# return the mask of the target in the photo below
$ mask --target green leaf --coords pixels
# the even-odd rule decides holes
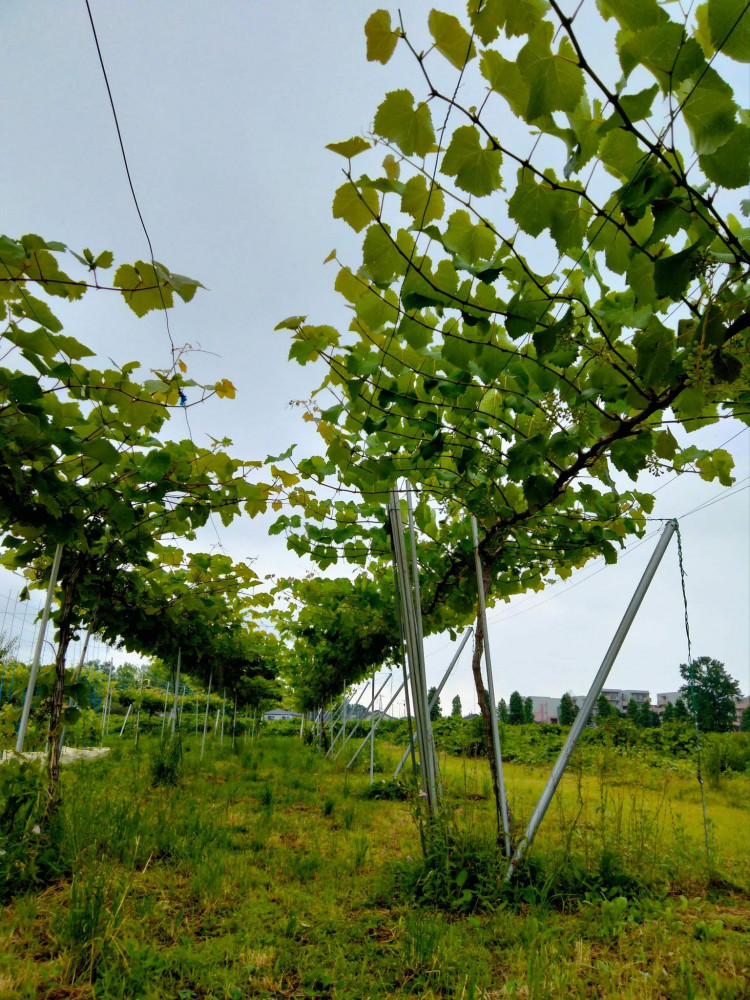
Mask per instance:
[[[657,321],[652,321],[647,331],[637,331],[632,341],[637,351],[636,373],[646,386],[650,388],[663,386],[666,382],[667,376],[674,352],[674,337],[673,333]]]
[[[353,157],[366,150],[371,148],[371,144],[361,137],[356,136],[344,141],[326,144],[326,148],[348,159]]]
[[[486,261],[491,259],[495,251],[496,239],[492,231],[483,225],[475,225],[467,211],[460,210],[453,213],[449,218],[443,241],[446,249],[458,255],[471,265],[477,265],[481,261]]]
[[[8,382],[8,390],[13,400],[20,405],[25,405],[42,398],[43,396],[42,390],[37,379],[30,375],[22,374],[11,378]]]
[[[694,270],[694,265],[700,255],[701,242],[697,241],[686,248],[673,254],[659,256],[654,265],[654,284],[658,298],[670,298],[675,301],[679,299],[690,283]]]
[[[638,475],[646,466],[652,447],[652,435],[650,431],[642,431],[635,436],[617,440],[612,445],[610,454],[613,466],[618,469],[627,473],[631,479],[637,479]]]
[[[656,0],[597,0],[597,7],[605,20],[614,17],[622,27],[638,30],[661,22],[666,20],[666,14],[659,6]]]
[[[701,416],[706,403],[706,399],[704,391],[700,388],[691,386],[685,389],[678,397],[673,408],[680,419],[691,418],[695,418]]]
[[[406,270],[406,262],[392,240],[390,234],[390,227],[385,224],[375,224],[368,228],[363,245],[363,263],[367,276],[378,285],[387,286],[397,274],[403,274]]]
[[[28,317],[35,320],[48,330],[55,332],[62,330],[62,324],[52,312],[47,303],[35,297],[26,291],[18,305]]]
[[[695,83],[688,79],[676,92],[682,103],[682,113],[689,129],[695,151],[699,154],[711,154],[724,145],[732,134],[736,127],[736,105],[732,98],[732,89],[713,68],[708,68]]]
[[[284,330],[296,330],[304,322],[307,317],[305,316],[291,316],[278,323],[274,328],[275,331]]]
[[[740,62],[750,62],[750,12],[744,0],[708,0],[708,24],[712,43],[716,50]]]
[[[365,25],[365,32],[367,43],[367,61],[377,61],[385,65],[391,57],[400,36],[400,31],[392,29],[390,13],[386,10],[380,9],[371,14]]]
[[[112,265],[114,261],[114,256],[111,251],[105,250],[100,253],[96,258],[94,262],[94,268],[109,269]]]
[[[439,219],[443,216],[445,207],[443,192],[438,186],[433,184],[429,189],[425,178],[421,175],[416,175],[407,181],[402,192],[401,203],[401,211],[413,217],[417,226],[422,227],[432,221]]]
[[[504,97],[513,112],[521,118],[525,114],[529,100],[529,88],[522,76],[517,62],[507,60],[498,52],[494,50],[485,50],[480,59],[480,69],[492,90]]]
[[[429,106],[421,101],[415,108],[414,98],[409,90],[403,89],[388,93],[379,107],[374,119],[373,128],[375,133],[396,144],[405,156],[417,155],[424,158],[435,146],[435,136]]]
[[[747,186],[750,182],[750,158],[747,153],[750,148],[750,126],[743,124],[735,127],[730,137],[716,152],[699,156],[699,164],[706,177],[711,181],[727,189],[735,189]]]
[[[670,20],[632,33],[624,31],[620,33],[619,59],[626,78],[639,63],[649,69],[665,94],[683,81],[694,76],[706,66],[701,46],[694,38],[686,38],[684,26]]]
[[[535,474],[530,476],[524,481],[523,488],[524,496],[530,504],[540,507],[548,503],[552,498],[554,494],[554,481],[547,478],[541,475]]]
[[[542,460],[545,454],[547,445],[547,437],[542,434],[534,434],[526,440],[519,441],[508,449],[507,456],[507,474],[509,479],[516,481],[527,479],[534,469]]]
[[[721,484],[726,487],[733,485],[734,480],[731,474],[734,467],[734,460],[732,455],[724,449],[718,448],[696,462],[701,478],[708,481],[718,479]]]
[[[584,93],[584,80],[574,49],[566,37],[562,37],[557,54],[553,53],[550,46],[554,29],[550,22],[542,21],[519,53],[517,60],[521,74],[529,89],[529,100],[525,117],[531,122],[556,110],[573,111]]]
[[[433,9],[428,16],[428,27],[432,36],[437,49],[456,69],[461,70],[472,59],[476,56],[476,50],[470,35],[455,16]]]
[[[117,466],[120,460],[120,454],[111,442],[103,438],[96,438],[91,440],[82,442],[80,448],[82,454],[102,464],[113,467]]]
[[[444,174],[455,177],[457,186],[470,194],[478,196],[488,195],[500,187],[500,177],[499,172],[502,159],[500,151],[493,148],[490,141],[486,147],[482,147],[478,129],[473,126],[460,126],[454,132],[443,159],[441,169]]]
[[[147,481],[157,482],[161,480],[166,476],[171,464],[171,458],[170,453],[164,450],[155,450],[149,452],[139,466],[139,475],[142,480]]]
[[[548,228],[560,252],[582,245],[584,220],[577,195],[573,191],[561,190],[558,186],[554,173],[550,170],[545,172],[546,182],[537,183],[532,173],[520,168],[518,175],[518,185],[508,204],[508,212],[524,231],[535,237]]]
[[[725,351],[717,350],[713,356],[712,361],[712,366],[716,379],[722,382],[733,383],[738,379],[742,373],[743,367],[741,360],[734,355]]]
[[[135,265],[123,264],[116,271],[113,280],[114,286],[120,288],[127,304],[137,316],[142,317],[151,310],[170,307],[174,304],[172,290],[160,280],[153,265],[138,260]]]
[[[348,181],[336,190],[333,203],[333,217],[342,219],[346,222],[358,233],[378,216],[380,208],[378,195],[376,191],[370,188],[359,190],[353,182]]]
[[[559,338],[566,338],[572,330],[573,324],[573,311],[572,306],[561,319],[547,327],[540,328],[534,331],[532,338],[537,355],[540,359],[554,352]]]

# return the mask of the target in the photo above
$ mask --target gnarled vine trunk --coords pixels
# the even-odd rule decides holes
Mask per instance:
[[[53,688],[48,737],[49,751],[48,765],[47,814],[56,807],[58,799],[61,747],[62,720],[65,682],[65,666],[68,647],[73,633],[72,623],[74,607],[78,584],[83,570],[82,563],[76,561],[63,581],[60,607],[58,616],[58,641],[55,660],[56,674]]]

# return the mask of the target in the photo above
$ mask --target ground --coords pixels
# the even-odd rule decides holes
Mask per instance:
[[[750,777],[730,774],[708,791],[710,860],[707,867],[698,784],[686,769],[655,768],[604,750],[595,772],[572,768],[532,850],[532,864],[509,893],[501,891],[486,760],[442,757],[441,772],[449,819],[433,839],[431,870],[424,865],[417,818],[420,800],[364,799],[370,776],[347,773],[295,737],[267,735],[210,746],[201,762],[199,740],[187,737],[177,786],[152,787],[152,771],[159,740],[142,740],[139,749],[114,737],[110,759],[72,765],[65,772],[62,847],[72,867],[46,888],[20,895],[6,904],[0,924],[0,1000],[127,998],[190,1000],[260,998],[570,998],[742,998],[750,996],[750,812]],[[513,816],[521,823],[543,783],[545,769],[509,766],[507,780]],[[378,746],[376,783],[386,780],[401,750]]]

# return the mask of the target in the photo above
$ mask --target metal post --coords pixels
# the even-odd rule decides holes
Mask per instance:
[[[338,735],[332,741],[331,745],[327,751],[326,756],[330,755],[336,742],[337,742],[338,738],[345,731],[341,730]],[[365,682],[365,684],[362,690],[357,697],[357,701],[356,704],[359,705],[360,700],[364,695],[366,691],[369,682]],[[342,746],[339,750],[335,755],[337,759],[340,754],[344,744]]]
[[[457,662],[467,642],[474,630],[470,625],[466,630],[461,640],[459,647],[451,661],[432,697],[429,701],[429,710],[431,711],[436,704],[442,690]],[[394,773],[394,779],[398,777],[410,753],[413,753],[413,734],[409,743]]]
[[[132,701],[128,706],[125,718],[122,725],[120,733],[120,737],[123,737],[125,727],[129,717],[132,707]]]
[[[351,731],[346,737],[336,754],[334,759],[338,759],[347,744],[357,730],[362,720],[359,717]],[[390,678],[390,673],[378,690],[378,694],[388,682]]]
[[[232,725],[232,746],[234,750],[235,744],[236,718],[237,716],[237,692],[235,692],[234,709]]]
[[[205,747],[207,727],[208,721],[210,698],[212,678],[212,669],[209,678],[209,684],[207,694],[207,698],[203,730],[202,742],[201,746],[200,759],[203,759]]]
[[[343,690],[342,697],[343,701],[342,724],[341,731],[344,736],[346,732],[347,718],[347,702],[346,685],[344,685]]]
[[[110,700],[110,694],[113,664],[111,662],[109,668],[107,678],[107,682],[103,704],[102,723],[102,737],[103,739],[108,730],[109,718],[109,711],[111,707]]]
[[[166,718],[167,707],[169,695],[169,687],[170,683],[168,680],[167,686],[165,692],[165,698],[163,710],[162,722],[161,737],[163,741]]]
[[[391,494],[391,521],[396,565],[401,586],[402,616],[405,630],[416,725],[422,775],[422,783],[430,811],[435,812],[438,806],[435,779],[435,760],[434,747],[427,703],[421,630],[421,609],[419,605],[418,579],[414,588],[410,577],[405,546],[399,494],[394,490]],[[412,563],[416,566],[416,549],[412,532]]]
[[[373,671],[372,682],[372,694],[370,716],[370,785],[372,786],[374,779],[374,731],[373,727],[374,721],[375,691],[375,675]]]
[[[477,524],[476,518],[472,514],[471,522],[474,550],[478,597],[478,610],[481,620],[484,639],[484,655],[487,678],[487,687],[489,698],[489,709],[492,733],[493,754],[499,789],[501,820],[506,858],[511,859],[511,846],[509,821],[497,712],[487,621],[482,566],[479,547]]]
[[[406,493],[412,569],[412,580],[414,599],[414,616],[416,645],[419,664],[419,685],[427,754],[427,769],[428,781],[432,786],[432,794],[436,809],[439,790],[439,779],[428,701],[426,677],[426,665],[424,652],[420,587],[416,543],[416,533],[412,503],[412,489],[408,488]]]
[[[135,736],[134,742],[136,747],[138,745],[139,735],[139,727],[141,706],[143,686],[144,678],[142,669],[141,673],[139,689],[139,702],[136,715]]]
[[[583,704],[574,722],[545,787],[530,819],[523,837],[518,845],[507,870],[505,880],[509,881],[516,866],[529,848],[542,821],[582,732],[589,720],[612,667],[676,528],[676,523],[670,520],[665,525],[659,540],[604,658]]]
[[[223,698],[221,712],[221,723],[220,742],[220,746],[224,747],[223,746],[223,741],[225,720],[226,698],[226,689],[224,689],[224,693]],[[217,714],[217,725],[218,723],[218,712]]]
[[[62,544],[58,543],[55,550],[51,568],[45,603],[28,681],[24,703],[16,741],[16,753],[22,753],[34,694],[46,630],[59,571],[63,548]]]
[[[181,665],[181,648],[178,648],[178,653],[176,671],[173,705],[173,714],[171,726],[172,737],[174,737],[176,728],[179,730],[179,720],[178,716],[179,700],[179,692]]]

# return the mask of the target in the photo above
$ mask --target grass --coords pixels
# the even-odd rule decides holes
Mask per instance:
[[[368,775],[348,775],[297,739],[266,736],[237,753],[213,746],[200,763],[198,742],[185,737],[177,785],[153,785],[153,761],[162,752],[158,739],[144,739],[137,753],[114,738],[112,757],[64,771],[63,845],[71,871],[43,890],[13,899],[0,914],[0,1000],[162,1000],[241,1000],[245,998],[526,998],[745,998],[750,978],[746,941],[750,926],[750,781],[746,775],[724,776],[719,789],[708,789],[712,862],[710,875],[705,860],[699,789],[695,779],[604,754],[594,774],[573,769],[564,780],[532,852],[532,863],[509,894],[499,889],[494,841],[495,821],[485,760],[443,757],[440,765],[449,818],[430,869],[423,864],[416,815],[419,798],[367,797]],[[512,813],[519,827],[544,783],[545,770],[511,764],[506,777]],[[378,747],[386,781],[400,753],[396,748]]]

